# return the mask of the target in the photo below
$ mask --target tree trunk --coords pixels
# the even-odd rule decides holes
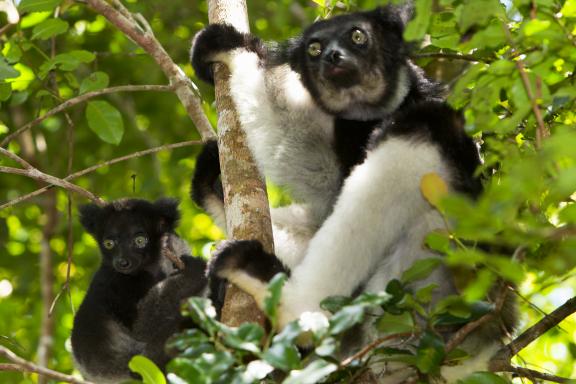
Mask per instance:
[[[229,84],[229,71],[224,65],[216,65],[215,73],[216,104],[219,116],[218,123],[218,139],[228,235],[233,239],[258,239],[267,251],[273,251],[273,243],[268,200],[265,184],[246,145],[246,139],[240,125],[230,93]],[[228,285],[221,321],[233,327],[247,321],[264,322],[265,318],[256,305],[252,297],[234,286]],[[241,0],[209,0],[209,23],[226,23],[232,25],[241,32],[250,32],[245,1]]]

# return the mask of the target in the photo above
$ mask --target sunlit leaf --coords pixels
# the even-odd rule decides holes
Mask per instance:
[[[61,0],[22,0],[17,8],[22,12],[34,12],[51,11],[55,9],[61,2]]]
[[[86,110],[86,117],[90,128],[105,142],[117,145],[121,142],[124,131],[122,116],[118,110],[107,102],[103,101],[92,101],[88,103]]]
[[[163,373],[152,361],[147,358],[143,356],[137,355],[130,360],[129,365],[130,370],[139,374],[142,376],[143,382],[145,384],[167,384]]]
[[[68,29],[68,23],[60,19],[48,19],[34,27],[33,31],[32,40],[36,39],[45,40],[60,34],[65,33]]]

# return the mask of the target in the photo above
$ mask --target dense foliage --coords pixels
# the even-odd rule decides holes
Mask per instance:
[[[441,363],[462,357],[457,348],[448,354],[434,330],[444,322],[465,322],[487,313],[493,307],[481,301],[490,286],[503,280],[513,282],[522,312],[522,330],[575,295],[576,233],[576,125],[574,72],[576,64],[576,1],[528,0],[415,0],[415,16],[404,36],[414,42],[414,59],[450,87],[448,102],[465,111],[468,131],[482,143],[486,191],[476,203],[457,196],[427,196],[446,217],[446,230],[429,235],[427,245],[441,253],[461,278],[462,296],[447,298],[433,308],[429,306],[431,286],[413,293],[405,288],[406,282],[421,279],[439,264],[439,260],[424,260],[389,285],[388,293],[349,300],[340,297],[326,303],[327,308],[338,313],[329,323],[320,318],[290,326],[274,337],[265,337],[262,328],[248,324],[234,330],[215,321],[209,303],[197,299],[186,303],[186,310],[201,326],[172,342],[183,354],[172,364],[171,382],[252,382],[270,374],[271,367],[287,375],[286,383],[309,382],[329,375],[334,381],[362,373],[361,362],[336,358],[336,347],[343,331],[360,321],[373,305],[387,310],[375,323],[389,335],[416,333],[414,354],[385,347],[371,349],[363,358],[399,360],[415,365],[424,378],[437,372]],[[166,79],[149,55],[82,2],[51,0],[21,0],[19,24],[9,25],[5,14],[0,12],[0,141],[30,121],[78,95],[117,85],[167,84]],[[51,336],[49,367],[66,373],[73,370],[68,344],[74,309],[78,307],[99,257],[94,241],[81,231],[75,218],[76,206],[85,199],[61,189],[52,189],[41,195],[0,208],[0,343],[32,362],[38,358],[38,346]],[[173,92],[116,92],[94,98],[46,119],[11,141],[6,148],[43,172],[60,177],[114,158],[159,145],[200,138]],[[183,215],[179,233],[192,244],[196,254],[209,255],[212,242],[224,236],[187,196],[197,146],[189,146],[106,166],[73,181],[106,200],[129,196],[153,199],[165,195],[180,198]],[[189,40],[207,21],[207,2],[128,0],[128,9],[143,15],[170,56],[195,81],[188,60]],[[315,19],[341,11],[373,8],[377,1],[250,1],[248,5],[252,31],[267,40],[288,38]],[[576,375],[576,323],[570,319],[546,333],[518,355],[515,364],[568,377]],[[1,173],[0,205],[45,185],[24,176]],[[292,344],[302,326],[311,332],[317,347],[304,358]],[[198,83],[208,117],[215,124],[212,89]],[[0,382],[17,383],[37,382],[35,376],[0,372]],[[270,200],[275,204],[285,203],[287,197],[272,187]],[[467,382],[503,382],[490,373]],[[0,153],[0,167],[21,166]],[[277,285],[268,311],[273,324]],[[428,319],[425,326],[414,324],[415,313]],[[155,371],[144,362],[135,361],[134,368]],[[52,306],[52,330],[43,315]],[[437,190],[443,182],[437,180],[422,188]],[[68,271],[69,254],[74,258]]]

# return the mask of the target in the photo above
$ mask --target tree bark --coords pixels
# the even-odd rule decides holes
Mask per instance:
[[[216,65],[215,72],[216,104],[218,112],[218,137],[227,226],[227,233],[233,239],[258,239],[267,251],[273,252],[272,230],[270,220],[269,206],[265,184],[246,145],[246,139],[238,118],[233,101],[230,95],[229,80],[230,73],[224,65]],[[249,321],[263,323],[265,319],[252,297],[234,286],[229,285],[227,291],[221,319],[224,323],[233,326]],[[241,32],[249,32],[246,4],[244,0],[210,0],[209,5],[209,23],[226,23],[232,25]]]

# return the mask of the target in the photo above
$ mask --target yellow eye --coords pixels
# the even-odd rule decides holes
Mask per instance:
[[[115,247],[115,241],[110,239],[107,239],[103,241],[103,245],[105,249],[110,250]]]
[[[308,54],[313,57],[319,56],[321,54],[322,50],[322,45],[318,42],[313,42],[308,45]]]
[[[144,236],[140,235],[142,236],[137,236],[134,240],[134,244],[135,244],[137,248],[143,248],[147,245],[148,239]]]
[[[358,45],[362,45],[366,43],[367,42],[367,38],[366,34],[362,31],[358,29],[354,29],[352,32],[351,37],[352,41],[356,44]]]

